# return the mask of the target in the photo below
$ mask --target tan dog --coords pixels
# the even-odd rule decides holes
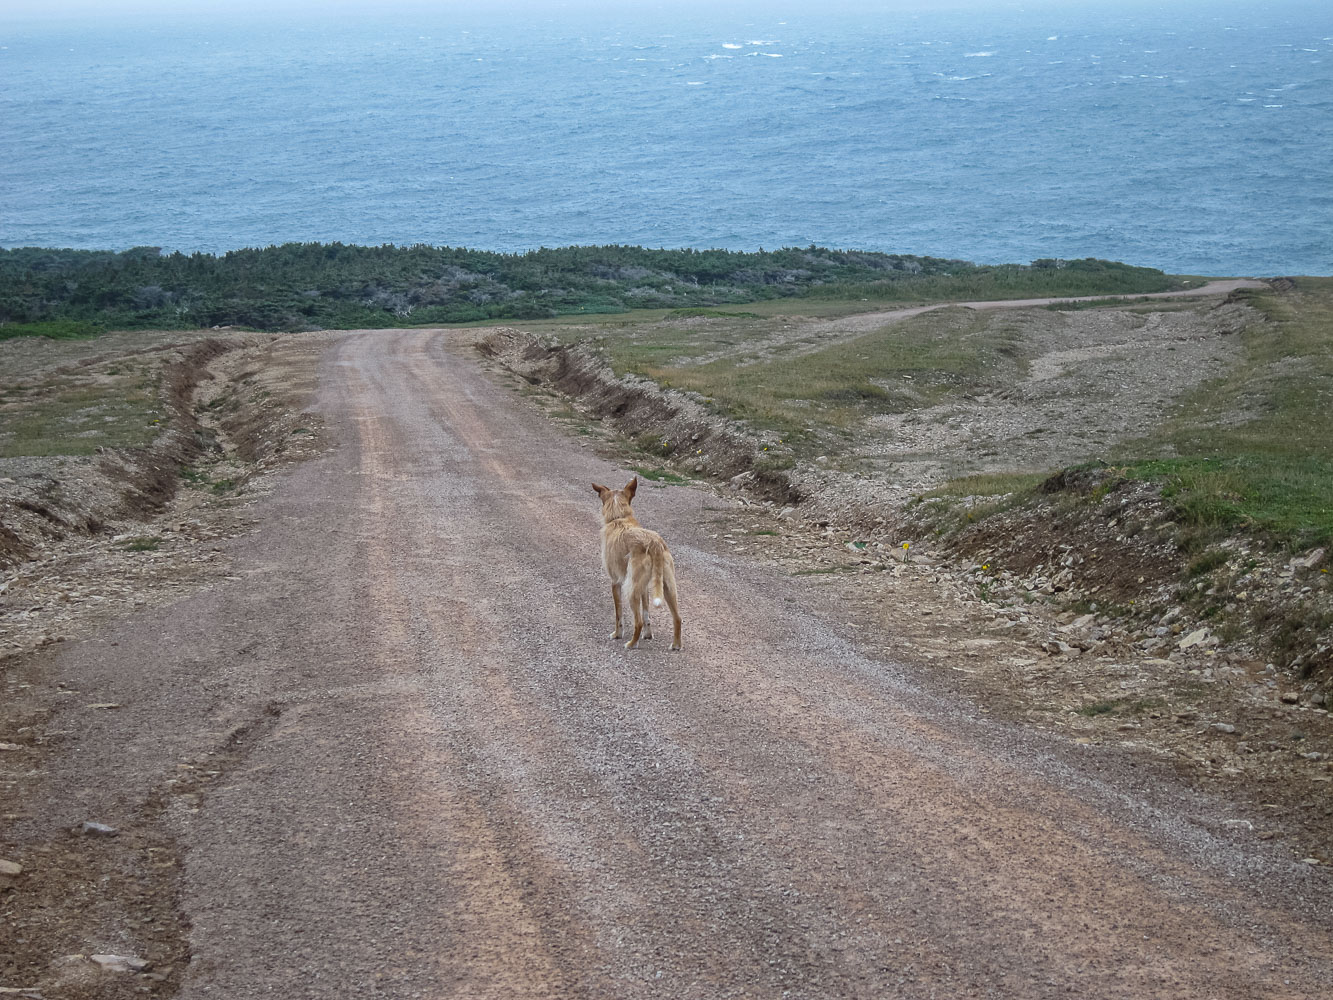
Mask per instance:
[[[643,528],[635,517],[630,503],[638,487],[636,476],[620,491],[593,483],[593,488],[601,498],[603,525],[601,536],[604,567],[611,579],[615,614],[615,629],[610,638],[617,639],[622,637],[622,591],[627,578],[629,582],[629,599],[634,618],[634,634],[626,644],[627,649],[636,648],[640,638],[652,639],[652,632],[648,617],[650,590],[653,607],[659,607],[665,602],[673,617],[674,628],[671,651],[681,650],[681,620],[678,608],[673,559],[662,537],[656,532]]]

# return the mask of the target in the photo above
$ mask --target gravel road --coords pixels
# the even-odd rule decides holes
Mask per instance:
[[[191,951],[182,997],[673,998],[762,997],[1246,998],[1333,994],[1333,937],[1326,876],[1254,841],[1220,839],[1204,829],[1232,806],[1178,789],[1150,760],[1058,744],[998,722],[891,659],[894,642],[827,606],[814,583],[720,551],[707,522],[727,500],[691,488],[641,488],[635,511],[673,546],[680,581],[685,652],[670,655],[661,637],[630,653],[609,638],[612,605],[598,555],[598,504],[589,482],[622,483],[628,476],[554,429],[521,396],[483,375],[455,334],[410,330],[334,338],[323,361],[319,402],[337,448],[289,472],[259,508],[265,527],[235,544],[235,579],[61,650],[57,664],[90,702],[114,703],[53,760],[51,782],[67,790],[44,822],[69,826],[91,817],[124,824],[182,768],[216,772],[192,794],[170,796],[161,816],[184,860],[179,894]]]
[[[1269,287],[1265,282],[1249,279],[1221,279],[1208,282],[1198,287],[1167,292],[1145,293],[1138,295],[1117,295],[1030,298],[941,303],[877,312],[860,313],[837,320],[840,329],[860,331],[873,330],[886,323],[939,309],[961,307],[975,310],[990,311],[1043,307],[1053,305],[1092,302],[1163,300],[1227,295],[1241,289],[1263,289]]]

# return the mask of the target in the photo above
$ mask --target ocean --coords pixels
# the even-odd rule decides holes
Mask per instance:
[[[810,244],[1000,262],[1095,256],[1184,273],[1220,275],[1333,274],[1333,3],[990,4],[947,10],[907,4],[621,5],[607,10],[539,2],[520,8],[443,7],[286,13],[278,0],[267,13],[94,15],[55,21],[0,13],[0,245],[220,251],[292,241],[453,245],[510,252],[545,246],[611,243],[748,250]]]

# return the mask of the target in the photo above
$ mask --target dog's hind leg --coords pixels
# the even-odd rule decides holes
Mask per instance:
[[[649,640],[653,638],[652,628],[649,615],[651,603],[649,594],[645,591],[642,603],[643,631],[642,640]]]
[[[614,581],[611,587],[611,591],[614,605],[615,621],[615,627],[613,632],[610,636],[611,639],[618,639],[622,637],[622,620],[621,589],[623,581]]]
[[[630,563],[630,587],[629,602],[634,618],[634,629],[632,637],[626,644],[626,649],[636,648],[644,629],[645,619],[644,610],[647,603],[647,591],[650,584],[650,562],[645,552],[639,552],[632,557]]]
[[[673,638],[670,651],[680,651],[682,647],[681,638],[681,617],[679,612],[673,564],[668,560],[663,577],[663,597],[673,618]]]

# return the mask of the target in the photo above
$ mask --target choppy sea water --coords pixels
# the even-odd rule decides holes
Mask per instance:
[[[801,11],[733,10],[722,0],[710,8],[472,12],[116,18],[46,23],[0,17],[0,244],[116,248],[143,244],[206,252],[289,241],[448,244],[509,251],[578,243],[753,248],[812,244],[969,258],[982,263],[1090,255],[1202,274],[1333,273],[1333,3],[1012,6],[999,2],[953,13],[807,4]]]

